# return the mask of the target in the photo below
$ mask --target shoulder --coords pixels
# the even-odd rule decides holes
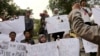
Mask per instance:
[[[71,17],[77,16],[81,16],[81,11],[77,9],[74,9],[74,11],[73,9],[69,15],[69,19]]]
[[[21,40],[21,42],[25,42],[25,40]]]

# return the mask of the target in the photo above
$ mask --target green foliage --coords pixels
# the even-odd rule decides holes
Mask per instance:
[[[0,0],[0,16],[1,14],[4,10],[5,10],[9,13],[7,14],[11,16],[15,14],[19,15],[23,15],[25,11],[26,10],[20,9],[14,2],[13,4],[13,0]]]
[[[40,20],[38,19],[34,19],[34,35],[37,36],[38,36],[38,34],[40,27]]]
[[[54,8],[58,8],[59,9],[61,14],[67,14],[71,11],[73,3],[78,2],[80,2],[80,0],[49,0],[49,8],[53,11]]]
[[[59,9],[61,14],[68,14],[71,10],[72,4],[78,0],[49,0],[49,6],[52,11],[54,8],[58,8]]]

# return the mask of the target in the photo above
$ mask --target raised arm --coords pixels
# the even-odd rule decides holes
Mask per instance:
[[[69,15],[69,20],[71,28],[75,34],[76,34],[83,38],[96,44],[100,45],[100,27],[98,25],[94,26],[91,26],[84,24],[84,22],[81,17],[81,14],[79,10],[73,10]]]

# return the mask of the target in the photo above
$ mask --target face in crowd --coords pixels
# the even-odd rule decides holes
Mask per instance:
[[[86,6],[86,1],[81,1],[80,4],[83,8],[84,7]]]
[[[31,37],[31,35],[29,31],[24,31],[25,40],[26,39],[30,39]]]
[[[43,13],[47,15],[48,14],[47,10],[44,10]]]
[[[59,11],[56,7],[54,10],[54,14],[59,14]]]
[[[46,43],[47,41],[46,37],[44,36],[46,35],[41,35],[39,38],[39,42],[42,43]]]
[[[26,17],[30,17],[31,13],[32,12],[28,11],[25,13]]]
[[[10,32],[9,36],[11,40],[11,41],[15,41],[16,35],[16,33],[14,32]]]

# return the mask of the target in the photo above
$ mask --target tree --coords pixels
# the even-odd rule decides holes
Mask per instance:
[[[40,20],[38,19],[34,19],[34,36],[38,36],[40,27]]]
[[[8,12],[8,15],[13,16],[14,14],[19,15],[23,15],[24,14],[26,10],[22,9],[19,9],[21,8],[14,3],[13,4],[13,0],[0,0],[0,15],[3,14],[1,13],[5,11]]]
[[[67,14],[71,11],[73,3],[78,2],[80,2],[80,0],[49,0],[49,6],[52,11],[53,11],[54,8],[58,8],[61,14]],[[88,0],[86,0],[86,1],[87,1]]]
[[[49,0],[49,6],[52,11],[54,8],[58,8],[59,9],[61,14],[68,14],[70,12],[72,4],[73,4],[73,2],[77,1],[75,0]]]
[[[0,0],[0,15],[1,13],[5,8],[6,11],[9,6],[9,2],[13,0]]]

